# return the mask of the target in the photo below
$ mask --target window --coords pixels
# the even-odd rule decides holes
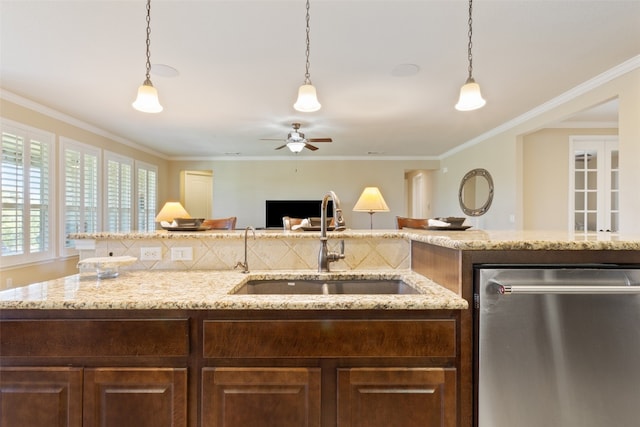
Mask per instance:
[[[1,231],[2,241],[2,264],[6,266],[35,261],[52,257],[54,253],[52,219],[52,204],[51,195],[53,188],[52,168],[54,136],[43,131],[11,124],[7,121],[2,121],[2,148],[0,185],[2,189],[2,227]]]
[[[110,232],[130,232],[132,229],[133,217],[132,200],[133,194],[132,190],[133,184],[133,161],[132,159],[107,152],[105,155],[105,167],[106,171],[105,190],[105,225],[104,230]]]
[[[155,219],[157,208],[157,197],[158,177],[157,166],[152,165],[141,162],[136,162],[136,174],[137,190],[135,199],[137,203],[137,230],[142,231],[154,231],[156,228]]]
[[[61,169],[63,176],[61,181],[63,185],[62,192],[62,222],[63,238],[62,253],[70,254],[74,244],[66,237],[70,233],[89,233],[99,231],[100,220],[98,208],[100,167],[100,149],[61,137]]]

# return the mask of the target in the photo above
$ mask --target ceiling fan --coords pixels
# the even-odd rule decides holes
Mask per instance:
[[[275,148],[277,150],[287,147],[293,152],[296,153],[301,152],[305,148],[315,152],[319,148],[309,143],[312,142],[317,143],[328,142],[332,142],[332,138],[305,138],[305,134],[299,131],[300,127],[300,123],[292,123],[293,130],[289,132],[285,140],[285,144]],[[260,139],[263,140],[269,140],[282,141],[282,139]]]

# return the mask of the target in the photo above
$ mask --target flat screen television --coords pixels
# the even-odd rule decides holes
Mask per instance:
[[[266,200],[266,228],[282,228],[283,224],[282,217],[287,216],[297,218],[321,217],[321,200]],[[333,202],[329,199],[327,210],[327,217],[333,217]]]

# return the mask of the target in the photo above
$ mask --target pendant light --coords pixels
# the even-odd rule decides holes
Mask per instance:
[[[460,111],[469,111],[481,108],[486,104],[486,100],[482,98],[479,85],[475,81],[472,76],[473,65],[472,64],[472,0],[469,0],[468,37],[468,59],[469,63],[468,70],[469,74],[465,84],[461,87],[459,101],[455,106],[456,109]]]
[[[310,48],[310,27],[309,23],[310,19],[309,8],[310,10],[309,0],[307,0],[306,3],[306,70],[304,83],[299,88],[297,100],[294,105],[294,109],[301,112],[313,112],[317,111],[322,107],[318,100],[315,87],[311,83],[309,70],[310,64],[309,60]]]
[[[146,33],[146,78],[142,85],[139,87],[136,100],[132,104],[133,108],[139,111],[147,113],[159,113],[164,109],[159,102],[157,90],[153,86],[150,77],[151,64],[150,59],[150,14],[151,0],[147,0],[147,11],[146,20],[147,24]]]

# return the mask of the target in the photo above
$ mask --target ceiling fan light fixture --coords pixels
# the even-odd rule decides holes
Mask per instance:
[[[146,11],[146,21],[147,25],[146,28],[146,78],[142,85],[138,89],[136,100],[132,104],[133,108],[139,111],[147,113],[159,113],[164,109],[159,102],[158,93],[154,87],[150,79],[151,66],[150,55],[150,16],[151,0],[147,0]]]
[[[159,102],[157,90],[153,86],[150,80],[146,80],[138,89],[136,100],[132,104],[133,108],[139,111],[147,113],[158,113],[162,111],[163,107]]]
[[[299,153],[305,148],[306,144],[305,142],[301,141],[297,142],[295,141],[291,141],[286,144],[286,145],[290,150],[291,152],[295,153]]]
[[[304,142],[305,139],[303,134],[302,133],[295,131],[288,133],[287,141],[292,142]]]
[[[297,100],[294,105],[294,109],[301,112],[313,112],[317,111],[322,107],[318,100],[316,90],[314,86],[310,82],[304,84],[299,87],[298,96]]]
[[[455,106],[456,110],[461,111],[469,111],[481,108],[486,104],[486,100],[482,98],[479,84],[476,83],[472,77],[460,88],[460,96],[458,102]]]

